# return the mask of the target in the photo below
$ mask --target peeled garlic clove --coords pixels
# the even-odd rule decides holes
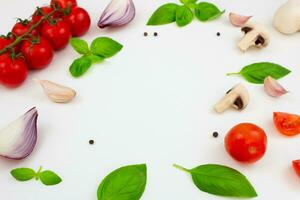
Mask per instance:
[[[117,27],[125,25],[129,23],[134,19],[135,15],[135,8],[134,4],[132,0],[112,0],[108,6],[107,6],[99,20],[98,25],[100,28],[111,27]]]
[[[275,79],[270,76],[269,75],[266,79],[265,77],[264,84],[264,88],[267,94],[273,97],[278,97],[283,95],[289,92],[279,84]]]
[[[49,98],[51,100],[54,102],[59,103],[67,103],[74,99],[74,98],[76,95],[76,91],[68,87],[60,85],[50,81],[44,80],[36,80],[43,88],[45,93]]]
[[[232,25],[237,26],[235,27],[240,27],[244,25],[252,16],[245,16],[234,13],[230,13],[229,15],[229,19]]]
[[[10,159],[19,160],[29,156],[32,152],[36,144],[37,140],[37,120],[38,114],[36,108],[33,108],[30,110],[21,117],[15,121],[11,123],[6,127],[0,131],[0,156]]]

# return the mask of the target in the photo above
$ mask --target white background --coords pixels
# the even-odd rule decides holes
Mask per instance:
[[[158,6],[171,0],[135,0],[137,11],[136,19],[125,28],[110,30],[100,30],[96,25],[98,18],[109,0],[83,0],[78,3],[88,10],[92,18],[91,30],[82,38],[89,41],[98,36],[109,36],[123,44],[124,48],[119,54],[101,64],[95,66],[81,78],[75,79],[69,75],[68,69],[71,63],[78,55],[69,47],[55,55],[55,59],[47,69],[31,73],[23,87],[13,90],[0,87],[0,128],[20,116],[33,106],[37,106],[39,113],[38,125],[39,135],[37,146],[30,157],[18,162],[0,159],[0,198],[7,200],[67,200],[97,200],[96,193],[98,185],[106,174],[121,166],[138,163],[148,163],[148,184],[142,200],[178,200],[223,199],[199,191],[193,184],[189,176],[173,168],[172,163],[178,163],[188,168],[207,163],[214,163],[227,165],[237,169],[246,175],[256,188],[259,200],[274,199],[299,200],[300,190],[300,180],[295,174],[291,166],[291,161],[300,158],[300,137],[287,138],[279,134],[275,129],[272,122],[272,111],[300,113],[300,93],[299,89],[300,61],[299,46],[300,34],[285,36],[275,31],[271,24],[274,11],[286,0],[247,0],[239,1],[225,0],[213,1],[221,8],[228,11],[221,19],[207,23],[201,23],[196,20],[186,28],[178,28],[174,24],[157,27],[149,27],[145,25],[149,17]],[[243,165],[230,158],[224,149],[223,138],[230,128],[240,122],[252,122],[264,128],[268,136],[268,151],[263,159],[252,165]],[[271,98],[264,93],[262,86],[247,83],[238,77],[225,77],[226,73],[239,71],[244,65],[261,61],[271,61],[287,67],[293,72],[280,81],[291,93],[279,99]],[[243,55],[235,46],[242,35],[240,30],[231,26],[228,21],[227,16],[230,11],[251,15],[270,29],[271,35],[271,43],[267,48],[260,50],[251,50]],[[212,107],[228,89],[242,81],[249,90],[251,97],[250,105],[242,113],[231,110],[221,115],[214,113]],[[21,0],[1,0],[0,11],[1,15],[0,30],[3,34],[10,30],[16,17],[29,17],[36,6],[47,4],[47,1]],[[47,187],[35,181],[21,183],[14,180],[9,173],[13,168],[22,167],[38,168],[40,166],[54,171],[63,177],[63,182],[57,186]],[[54,104],[45,97],[40,87],[33,82],[33,78],[47,79],[73,87],[78,93],[78,97],[70,104]],[[151,35],[156,31],[160,37],[143,37],[144,30]],[[216,139],[212,137],[212,131],[218,131],[221,136]],[[87,144],[90,139],[95,139],[95,146]],[[216,36],[217,31],[221,33],[221,37]]]

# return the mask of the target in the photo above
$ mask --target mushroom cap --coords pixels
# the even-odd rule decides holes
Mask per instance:
[[[251,31],[254,31],[258,33],[258,35],[259,35],[264,38],[265,42],[263,46],[264,46],[268,45],[270,41],[270,37],[269,32],[266,27],[261,24],[260,24],[256,22],[249,22],[245,24],[241,27],[241,31],[242,30],[245,28],[251,28]]]
[[[273,20],[273,24],[276,29],[280,32],[286,34],[292,34],[298,32],[300,28],[300,0],[289,0],[278,9],[275,14]]]

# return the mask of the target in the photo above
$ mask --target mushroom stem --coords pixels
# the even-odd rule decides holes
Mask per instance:
[[[238,48],[239,47],[241,51],[245,52],[249,47],[255,45],[255,42],[257,38],[258,34],[256,31],[250,31],[250,32],[246,34],[238,44]]]
[[[225,98],[221,100],[216,104],[214,108],[217,113],[222,113],[227,109],[233,105],[235,101],[238,96],[236,93],[228,93],[225,97]]]

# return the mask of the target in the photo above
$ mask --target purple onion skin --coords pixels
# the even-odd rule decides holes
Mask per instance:
[[[26,112],[22,117],[21,117],[23,121],[24,125],[24,129],[19,142],[9,155],[0,155],[1,156],[8,159],[15,160],[19,160],[23,159],[27,157],[31,154],[35,147],[37,142],[37,123],[38,113],[35,107]]]
[[[128,0],[128,4],[126,5],[126,9],[124,10],[124,14],[118,18],[114,18],[117,11],[112,12],[110,13],[111,9],[110,7],[111,5],[109,4],[103,13],[98,23],[98,27],[104,29],[102,28],[111,27],[120,27],[125,25],[131,22],[135,17],[135,13],[136,11],[134,3],[133,4],[132,0]],[[121,9],[123,8],[118,8]]]

